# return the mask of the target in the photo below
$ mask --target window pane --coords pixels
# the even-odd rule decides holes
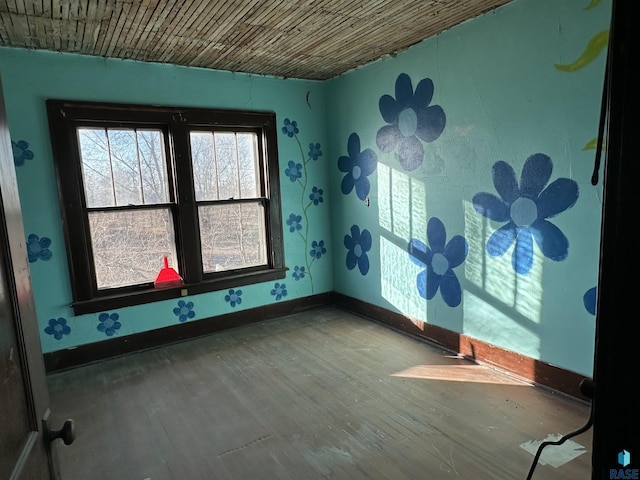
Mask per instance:
[[[217,170],[215,161],[213,141],[214,139],[212,132],[191,132],[190,137],[195,197],[197,201],[215,200],[219,199],[218,192]]]
[[[198,208],[202,251],[203,268],[205,272],[213,272],[267,264],[264,210],[260,203],[242,204],[233,204],[201,206]]]
[[[154,130],[137,130],[137,139],[139,151],[142,178],[143,200],[143,204],[165,203],[169,202],[167,173],[163,135],[162,131]]]
[[[162,260],[163,255],[167,255],[171,266],[177,271],[173,222],[169,209],[89,212],[90,231],[96,272],[97,284],[99,289],[111,288],[150,282],[154,281],[163,265]]]
[[[219,198],[222,199],[239,198],[238,177],[235,136],[233,133],[215,133],[214,137],[215,153],[218,170]]]
[[[142,193],[138,160],[135,130],[125,130],[107,129],[110,150],[115,192],[116,204],[120,206],[133,205],[137,205],[142,203]]]
[[[164,151],[163,134],[158,130],[79,128],[78,133],[80,147],[85,195],[88,207],[101,207],[164,203],[168,202],[166,168]]]
[[[115,205],[115,200],[108,144],[107,139],[106,130],[99,128],[78,128],[78,134],[82,164],[83,179],[85,187],[85,192],[86,202],[88,207],[102,207]]]
[[[237,133],[238,157],[240,176],[240,184],[241,198],[255,198],[260,196],[258,168],[257,139],[256,135],[252,133]]]
[[[255,133],[211,132],[191,131],[190,136],[194,183],[196,199],[198,201],[256,198],[260,196],[260,189],[258,184],[260,180],[257,144],[257,137]]]

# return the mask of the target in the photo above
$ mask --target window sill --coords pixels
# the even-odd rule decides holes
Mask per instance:
[[[239,274],[213,280],[207,280],[194,284],[185,284],[180,286],[167,288],[152,288],[113,295],[97,297],[90,300],[74,302],[71,305],[75,315],[80,315],[107,311],[120,308],[144,304],[221,290],[286,278],[287,267]]]

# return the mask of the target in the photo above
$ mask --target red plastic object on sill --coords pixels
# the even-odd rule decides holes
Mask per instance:
[[[169,267],[168,262],[167,256],[163,256],[163,262],[164,266],[160,271],[154,283],[154,288],[166,288],[180,286],[184,284],[182,277],[176,272],[173,268]]]

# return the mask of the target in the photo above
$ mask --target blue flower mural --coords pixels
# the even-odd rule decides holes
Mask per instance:
[[[52,257],[52,253],[50,249],[51,241],[48,237],[40,237],[34,234],[30,234],[27,239],[27,249],[28,259],[31,264],[39,260],[49,261]]]
[[[512,258],[512,266],[517,273],[526,274],[531,270],[534,256],[534,240],[546,258],[556,261],[567,259],[569,243],[567,238],[557,226],[547,220],[570,208],[576,203],[578,196],[578,186],[576,182],[567,178],[557,179],[544,188],[551,176],[553,167],[551,159],[542,153],[538,153],[529,157],[524,164],[519,185],[513,168],[504,161],[496,162],[493,167],[493,183],[500,197],[484,191],[473,196],[473,204],[476,211],[491,220],[505,224],[493,233],[487,242],[486,251],[491,256],[502,256],[515,243]]]
[[[310,251],[310,255],[313,259],[314,260],[319,259],[326,253],[326,249],[324,245],[324,240],[320,240],[319,242],[315,241],[312,242],[312,248]]]
[[[104,312],[99,315],[99,323],[97,326],[97,330],[104,333],[108,336],[113,336],[121,328],[121,324],[119,321],[119,316],[116,312],[111,314]]]
[[[34,155],[32,151],[28,149],[29,145],[27,141],[21,140],[17,142],[11,141],[12,151],[14,159],[14,166],[20,166],[24,165],[25,161],[33,159]]]
[[[230,289],[226,295],[224,296],[225,301],[229,303],[231,307],[234,307],[242,303],[242,299],[241,296],[243,292],[239,289]]]
[[[180,300],[177,307],[173,308],[174,315],[178,317],[179,322],[183,323],[190,319],[195,317],[194,305],[192,301],[187,302]]]
[[[403,73],[397,77],[395,85],[396,99],[389,95],[383,95],[379,101],[379,110],[387,125],[378,130],[376,140],[378,147],[385,153],[397,152],[399,162],[403,169],[410,171],[417,169],[424,161],[424,148],[422,142],[432,142],[438,138],[445,128],[446,118],[444,111],[439,105],[430,105],[434,92],[434,85],[431,79],[425,78],[419,82],[414,92],[410,77]]]
[[[280,284],[281,283],[276,282],[273,289],[271,291],[271,295],[274,296],[276,301],[280,300],[287,295],[286,285],[284,283]]]
[[[308,154],[311,159],[316,160],[322,155],[321,147],[319,143],[314,144],[310,143],[309,147],[309,151]]]
[[[312,206],[316,207],[324,203],[324,190],[319,186],[314,186],[308,191],[308,171],[311,162],[316,162],[322,156],[321,143],[309,143],[307,156],[298,135],[299,131],[297,123],[286,118],[281,131],[290,138],[295,138],[300,154],[301,162],[289,161],[285,173],[291,181],[300,185],[301,189],[300,201],[302,213],[291,213],[286,223],[291,233],[298,233],[304,245],[304,251],[309,251],[309,231],[311,213],[308,209]],[[308,277],[311,287],[312,294],[314,289],[312,270],[313,261],[322,255],[310,259],[306,257],[306,266],[294,274],[294,279],[299,280]]]
[[[456,307],[461,303],[462,293],[460,283],[453,269],[462,264],[466,258],[468,251],[468,245],[466,239],[459,235],[453,236],[447,244],[446,239],[446,232],[445,227],[441,220],[433,216],[427,223],[427,238],[429,246],[417,239],[411,239],[408,245],[408,250],[411,260],[416,264],[422,267],[426,267],[426,270],[418,274],[416,281],[418,292],[424,299],[431,300],[439,290],[444,301],[449,307]]]
[[[346,173],[341,183],[341,190],[344,195],[348,195],[354,188],[359,199],[364,201],[368,195],[370,190],[370,182],[367,177],[377,168],[377,156],[375,152],[368,148],[361,152],[361,148],[359,136],[354,132],[349,137],[347,145],[347,156],[340,156],[338,160],[338,167],[340,171]]]
[[[48,335],[52,335],[56,340],[61,340],[64,335],[69,335],[71,330],[67,324],[67,320],[62,317],[56,318],[51,318],[48,322],[48,326],[44,330]]]
[[[586,309],[591,315],[596,315],[597,295],[597,287],[593,287],[586,291],[583,297],[583,302]]]
[[[316,206],[324,201],[323,196],[323,190],[318,188],[314,186],[312,189],[312,192],[309,196],[309,198],[312,202]]]
[[[370,233],[367,229],[360,231],[360,227],[354,224],[351,228],[351,235],[344,235],[344,245],[347,249],[346,264],[347,269],[353,270],[357,265],[361,274],[364,275],[368,273],[370,265],[367,253],[372,248],[372,237]]]
[[[293,136],[298,134],[299,132],[296,121],[291,121],[287,118],[286,117],[284,121],[284,125],[282,128],[282,132],[288,136],[289,137],[293,137]]]
[[[302,225],[301,224],[302,218],[300,215],[296,215],[292,213],[286,221],[286,223],[290,228],[290,232],[294,232],[302,229]]]
[[[298,163],[297,164],[293,161],[289,161],[288,166],[285,170],[285,175],[288,176],[291,182],[295,182],[302,177],[302,164]]]
[[[305,276],[305,267],[303,266],[295,266],[292,275],[294,279],[294,280],[298,281],[304,278]]]

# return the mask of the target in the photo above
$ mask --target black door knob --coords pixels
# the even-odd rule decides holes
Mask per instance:
[[[65,445],[71,445],[75,439],[75,430],[74,421],[70,419],[67,419],[60,430],[48,430],[46,434],[49,441],[52,441],[58,438],[62,439]]]

